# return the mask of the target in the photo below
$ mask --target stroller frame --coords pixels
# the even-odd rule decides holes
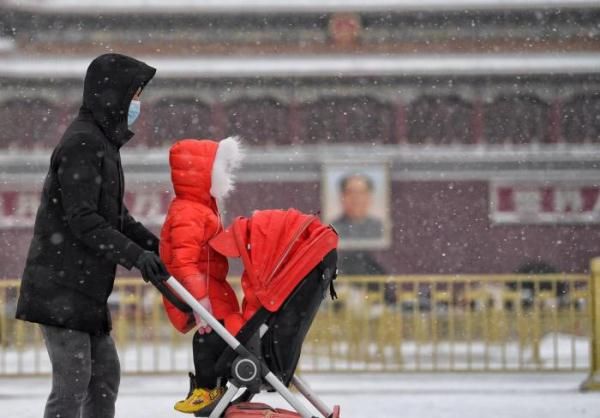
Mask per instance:
[[[231,376],[228,389],[210,413],[209,418],[220,418],[241,389],[260,386],[263,380],[282,396],[303,418],[316,418],[303,402],[290,391],[282,381],[269,368],[264,360],[257,358],[253,352],[245,346],[234,336],[207,310],[174,278],[172,277],[161,283],[153,283],[165,296],[171,300],[174,292],[189,308],[195,312],[221,337],[237,356],[231,365]],[[339,418],[340,409],[337,405],[332,409],[325,404],[303,379],[294,374],[289,381],[317,410],[324,418]],[[268,329],[267,325],[263,323],[259,328],[258,344],[260,347],[260,339]],[[247,345],[253,344],[251,339]],[[258,343],[255,338],[254,344]]]

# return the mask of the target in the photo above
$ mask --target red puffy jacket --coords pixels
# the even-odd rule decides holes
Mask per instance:
[[[208,241],[222,229],[216,199],[222,197],[231,187],[231,180],[220,178],[227,175],[221,172],[223,167],[227,167],[229,160],[215,165],[218,149],[222,147],[224,151],[219,153],[219,158],[227,160],[233,153],[230,148],[238,145],[234,139],[229,138],[220,142],[190,139],[178,141],[170,149],[169,161],[175,196],[169,207],[166,220],[161,230],[160,255],[168,270],[197,300],[209,295],[214,317],[225,321],[226,326],[232,330],[236,330],[240,324],[230,325],[228,317],[236,321],[239,316],[239,305],[233,290],[226,280],[228,265],[227,258],[216,252],[208,245]],[[163,297],[163,302],[170,320],[178,331],[186,333],[196,325],[192,315],[183,313]],[[212,182],[221,183],[220,189]]]

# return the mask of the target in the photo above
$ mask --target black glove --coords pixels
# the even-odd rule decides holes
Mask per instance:
[[[166,268],[158,256],[151,251],[144,251],[138,258],[135,264],[142,274],[143,279],[147,282],[149,281],[155,283],[167,280],[170,276]]]

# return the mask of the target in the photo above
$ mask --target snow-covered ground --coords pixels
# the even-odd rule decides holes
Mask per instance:
[[[600,393],[579,394],[578,387],[585,376],[581,373],[565,374],[517,374],[309,374],[304,377],[321,394],[327,403],[341,403],[344,418],[527,418],[553,418],[600,417]],[[184,417],[172,410],[172,404],[186,393],[186,377],[183,373],[176,376],[123,376],[117,408],[117,417],[128,418],[153,418]],[[36,418],[41,416],[45,399],[49,390],[49,378],[0,378],[0,416],[4,418]],[[273,393],[256,398],[277,406],[285,407],[285,403]]]

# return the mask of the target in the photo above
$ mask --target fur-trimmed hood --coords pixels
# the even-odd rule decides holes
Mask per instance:
[[[219,142],[211,140],[185,139],[178,141],[171,147],[169,157],[172,181],[176,196],[184,199],[193,200],[209,205],[213,199],[224,199],[234,188],[234,171],[240,166],[244,155],[239,138],[235,137],[229,137]]]

